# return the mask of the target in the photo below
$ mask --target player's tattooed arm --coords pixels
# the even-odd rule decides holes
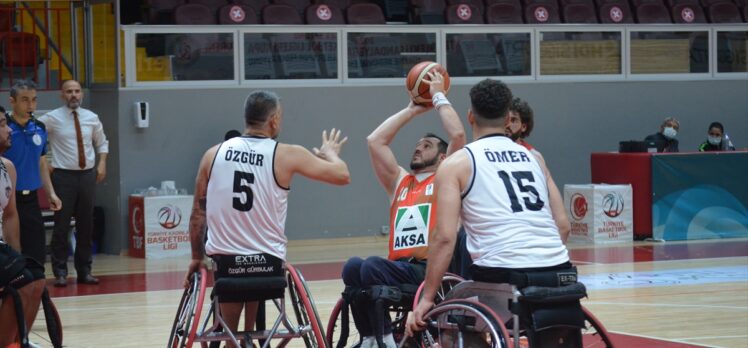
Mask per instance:
[[[205,254],[204,242],[205,240],[205,234],[207,230],[206,219],[206,197],[200,197],[195,199],[190,219],[190,236],[192,248],[192,260],[202,260]]]

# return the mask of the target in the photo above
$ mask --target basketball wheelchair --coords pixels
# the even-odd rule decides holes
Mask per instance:
[[[385,315],[391,318],[393,336],[399,347],[422,347],[418,337],[413,338],[405,336],[405,327],[408,314],[418,302],[421,297],[424,284],[417,286],[410,284],[402,284],[398,286],[374,286],[362,289],[346,288],[332,310],[326,329],[326,342],[329,348],[339,348],[355,346],[363,339],[352,322],[349,306],[355,301],[373,301],[376,309],[375,315],[378,323],[383,323]],[[435,303],[440,303],[452,288],[464,280],[459,276],[447,273],[442,279],[441,285],[437,292]],[[375,335],[379,346],[384,347],[382,340],[383,328],[381,325],[375,328]]]
[[[468,347],[473,348],[488,347],[505,348],[516,347],[614,347],[609,334],[597,318],[580,304],[580,299],[586,296],[586,289],[582,283],[577,282],[575,268],[572,275],[559,271],[551,271],[527,273],[510,272],[510,276],[500,281],[490,280],[492,282],[464,281],[454,286],[441,303],[437,304],[423,316],[428,327],[418,335],[423,347],[456,348]]]
[[[285,347],[293,338],[301,338],[306,347],[325,347],[324,335],[320,320],[312,298],[301,272],[290,264],[284,263],[285,274],[281,276],[231,278],[221,278],[215,281],[210,298],[210,306],[205,317],[201,319],[207,288],[207,271],[203,268],[191,276],[189,285],[184,292],[172,328],[168,344],[168,348],[190,347],[195,343],[200,343],[202,347],[218,348],[222,341],[233,343],[236,347],[253,347],[253,341],[257,341],[262,348],[271,347],[271,340],[280,340],[276,347]],[[221,315],[219,300],[221,296],[233,298],[240,296],[243,302],[259,301],[258,312],[255,331],[244,331],[232,332],[226,328],[226,324]],[[265,307],[266,301],[272,302],[279,314],[268,331],[265,326]],[[286,298],[290,301],[294,316],[288,314],[286,308]]]

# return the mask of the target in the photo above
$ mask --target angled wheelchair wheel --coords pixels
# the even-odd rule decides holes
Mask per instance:
[[[361,341],[361,337],[356,327],[351,314],[349,310],[347,314],[347,318],[344,318],[343,314],[343,309],[346,304],[344,298],[339,298],[331,313],[326,330],[326,343],[328,348],[338,348],[349,347]],[[348,331],[344,333],[342,331],[344,327],[343,320],[348,320]]]
[[[464,281],[464,278],[450,273],[446,273],[442,278],[440,287],[437,291],[436,297],[434,300],[435,305],[440,303],[446,298],[446,294],[454,287],[459,283]],[[419,287],[414,298],[413,309],[417,306],[418,302],[421,298],[425,283],[422,282]]]
[[[306,347],[327,347],[325,341],[325,336],[321,325],[321,321],[308,288],[301,273],[291,265],[287,264],[287,275],[289,296],[297,321],[298,325],[304,328],[310,328],[307,332],[302,335]]]
[[[428,327],[419,335],[423,347],[446,348],[510,348],[507,331],[495,313],[488,307],[476,301],[457,299],[445,301],[436,306],[423,317]]]
[[[613,344],[608,334],[608,332],[600,321],[586,308],[582,306],[585,318],[585,326],[582,330],[584,347],[595,348],[603,348],[601,347],[613,348]]]
[[[207,274],[205,269],[201,268],[199,272],[195,272],[191,278],[189,286],[184,290],[172,328],[167,348],[174,348],[191,347],[196,336],[205,295],[206,291],[206,282]]]

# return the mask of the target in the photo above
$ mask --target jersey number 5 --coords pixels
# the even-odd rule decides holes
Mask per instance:
[[[517,171],[515,172],[511,172],[512,177],[516,180],[519,190],[524,193],[529,193],[537,199],[533,202],[530,197],[523,197],[524,204],[525,208],[531,211],[538,211],[542,209],[545,203],[540,198],[539,194],[536,188],[530,184],[524,184],[522,180],[526,180],[532,184],[535,180],[531,171]],[[508,173],[505,171],[499,171],[498,174],[502,180],[506,189],[511,202],[511,208],[514,213],[521,212],[523,211],[522,205],[520,204]]]
[[[240,171],[235,171],[234,174],[233,189],[234,193],[238,193],[238,196],[233,197],[232,204],[234,209],[245,212],[251,210],[253,205],[253,193],[249,185],[254,183],[254,174]],[[246,201],[242,203],[241,194],[243,192],[246,196]]]

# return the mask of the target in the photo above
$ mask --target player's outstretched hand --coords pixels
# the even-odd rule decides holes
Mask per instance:
[[[445,93],[444,81],[444,77],[441,73],[437,71],[432,69],[431,71],[427,72],[429,79],[422,79],[423,82],[429,85],[429,91],[432,96],[440,92]]]
[[[322,144],[319,149],[315,147],[313,150],[315,155],[323,159],[328,160],[334,156],[337,157],[343,145],[348,139],[348,137],[344,137],[340,139],[341,135],[341,131],[334,128],[330,131],[328,138],[328,134],[326,130],[323,131],[322,136]]]

